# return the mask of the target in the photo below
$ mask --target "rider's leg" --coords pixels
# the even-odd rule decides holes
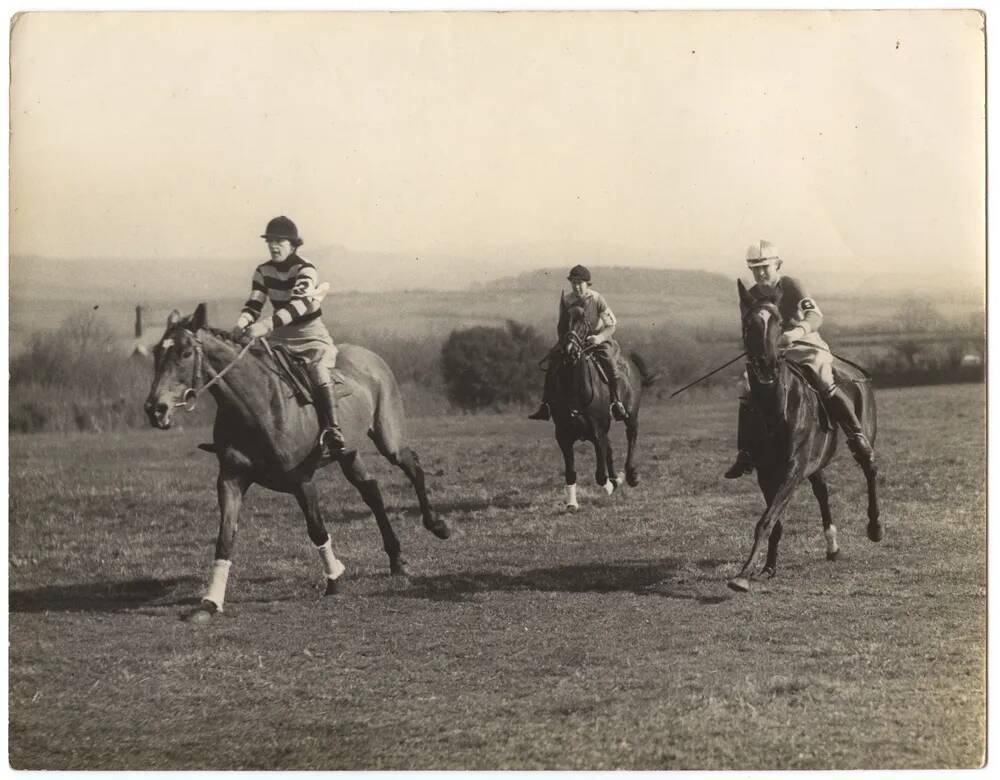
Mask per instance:
[[[554,394],[554,388],[556,367],[555,348],[550,353],[549,360],[545,375],[543,394],[542,400],[538,410],[529,416],[528,419],[539,420],[550,420],[550,401]]]
[[[752,472],[754,467],[750,449],[750,427],[753,413],[750,404],[750,398],[748,377],[744,371],[742,389],[740,397],[738,423],[737,441],[738,451],[735,461],[723,475],[728,479],[734,479]]]
[[[330,374],[335,358],[335,351],[332,356],[326,356],[309,364],[311,377],[316,386],[315,401],[320,424],[319,442],[321,447],[326,448],[330,455],[339,456],[349,453],[338,421],[337,406],[334,383]]]
[[[617,356],[608,342],[604,342],[596,352],[598,358],[607,376],[611,399],[611,411],[614,418],[620,421],[627,419],[627,412],[620,399],[619,384],[620,379],[617,368]]]
[[[828,407],[834,419],[844,432],[846,437],[848,446],[855,460],[862,466],[871,465],[874,453],[872,446],[865,434],[855,411],[853,401],[843,389],[834,384],[827,395]]]

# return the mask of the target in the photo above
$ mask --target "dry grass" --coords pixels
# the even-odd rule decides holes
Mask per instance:
[[[843,553],[838,563],[826,563],[818,514],[808,487],[800,490],[789,509],[777,576],[743,597],[726,591],[762,505],[754,482],[721,480],[733,442],[734,403],[697,399],[645,410],[641,486],[607,500],[592,484],[582,488],[582,512],[572,516],[560,512],[561,461],[549,427],[508,416],[425,418],[413,425],[436,505],[458,528],[454,538],[442,543],[420,529],[414,497],[400,474],[383,463],[375,468],[416,575],[409,583],[391,579],[373,522],[354,492],[331,470],[320,479],[336,551],[349,567],[344,595],[321,599],[322,576],[293,499],[254,488],[245,510],[225,615],[201,629],[178,620],[206,583],[216,528],[212,459],[194,449],[204,430],[11,438],[9,757],[14,768],[606,769],[926,768],[979,766],[985,750],[986,545],[984,388],[968,385],[882,392],[880,399],[882,492],[887,538],[876,546],[864,537],[863,478],[843,454],[830,470],[832,502]],[[590,472],[593,456],[580,445],[579,472]]]

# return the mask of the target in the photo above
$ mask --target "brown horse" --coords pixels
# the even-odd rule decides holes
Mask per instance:
[[[743,592],[749,591],[755,561],[764,538],[768,538],[768,552],[763,574],[772,578],[776,574],[778,544],[782,533],[781,516],[795,489],[804,479],[808,479],[819,504],[827,547],[827,560],[836,560],[839,551],[829,506],[828,487],[822,472],[836,453],[837,430],[822,407],[818,393],[809,381],[804,369],[784,359],[777,345],[782,332],[780,312],[773,303],[755,300],[738,281],[752,405],[755,420],[750,449],[767,507],[755,528],[752,549],[739,574],[726,583],[731,589]],[[868,375],[858,367],[838,359],[834,366],[838,385],[846,389],[854,401],[855,410],[869,441],[874,447],[877,429],[875,400]],[[868,494],[868,538],[879,542],[883,534],[876,489],[877,468],[873,459],[860,463],[866,479]]]
[[[574,444],[580,440],[593,442],[596,460],[595,480],[610,496],[622,482],[615,469],[609,433],[611,425],[610,394],[594,355],[595,346],[587,344],[587,338],[591,333],[583,307],[571,306],[567,311],[568,326],[551,358],[557,360],[555,390],[550,406],[556,437],[564,458],[567,495],[566,508],[573,513],[579,509],[576,493],[576,480]],[[630,365],[624,362],[620,371],[621,399],[627,413],[626,425],[627,449],[625,477],[630,486],[637,486],[639,478],[634,460],[638,429],[639,408],[643,389],[653,384],[657,377],[649,372],[641,356],[632,351],[630,358],[638,372],[638,383]]]
[[[318,468],[330,462],[317,448],[319,426],[313,405],[298,403],[291,389],[266,354],[258,355],[223,331],[208,327],[203,303],[185,320],[174,310],[168,319],[166,332],[154,350],[154,379],[144,408],[153,427],[170,428],[173,410],[208,387],[217,404],[212,447],[218,458],[217,488],[221,517],[211,586],[192,618],[201,623],[222,609],[242,500],[249,486],[256,483],[273,490],[294,495],[304,514],[309,538],[318,550],[327,576],[326,595],[336,593],[345,566],[335,557],[320,509],[313,477]],[[416,491],[425,527],[441,539],[451,536],[448,524],[433,513],[427,498],[423,473],[416,453],[404,444],[402,399],[392,371],[380,357],[362,347],[346,344],[340,346],[336,364],[345,381],[341,387],[349,393],[339,400],[340,423],[349,447],[357,448],[367,434],[380,454],[403,471]],[[370,477],[356,449],[340,459],[339,466],[375,516],[393,574],[408,574],[398,539],[387,516],[377,481]],[[203,385],[203,373],[210,377]]]

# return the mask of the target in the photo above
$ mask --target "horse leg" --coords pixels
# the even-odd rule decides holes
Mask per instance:
[[[829,503],[828,485],[822,472],[817,472],[809,477],[813,492],[819,504],[826,543],[826,560],[835,561],[839,556],[839,548],[837,540],[837,529],[833,523]]]
[[[884,531],[883,525],[879,519],[880,513],[876,484],[878,468],[873,460],[862,467],[866,478],[868,499],[867,515],[869,520],[867,527],[867,535],[871,541],[877,542],[882,539]]]
[[[613,481],[609,480],[607,468],[609,455],[610,444],[607,431],[598,429],[595,425],[594,445],[596,462],[595,482],[602,487],[609,496],[614,492],[616,485]]]
[[[776,574],[777,556],[778,548],[783,532],[783,524],[779,518],[774,524],[768,539],[768,548],[765,566],[761,573],[769,578],[773,578]],[[765,499],[766,506],[770,507],[774,500],[778,485],[758,472],[758,481]]]
[[[609,435],[607,441],[606,454],[607,460],[608,482],[612,487],[611,493],[617,488],[621,481],[615,469],[613,455],[613,446]]]
[[[637,409],[629,413],[629,418],[626,422],[627,454],[625,468],[626,480],[629,486],[636,487],[639,481],[639,476],[636,468],[634,462],[638,431],[638,411]]]
[[[755,528],[754,539],[750,553],[742,568],[737,576],[729,580],[727,584],[731,589],[742,592],[749,592],[749,581],[753,574],[753,567],[763,540],[769,536],[773,525],[777,522],[791,498],[794,489],[801,479],[801,471],[798,467],[794,467],[781,482]]]
[[[452,533],[451,528],[447,521],[439,517],[433,512],[428,499],[425,482],[425,474],[420,464],[418,454],[410,448],[405,446],[399,447],[393,451],[386,447],[384,442],[372,437],[380,453],[391,463],[399,468],[406,476],[416,492],[421,513],[424,527],[440,539],[448,539]]]
[[[194,623],[208,622],[213,614],[223,611],[226,590],[243,497],[251,482],[247,476],[241,473],[225,473],[220,470],[217,480],[217,494],[220,511],[220,527],[217,540],[210,584],[199,605],[189,618]]]
[[[320,512],[316,486],[310,479],[302,483],[294,492],[295,497],[306,519],[307,531],[310,539],[317,549],[326,575],[326,587],[324,595],[333,595],[339,592],[339,579],[345,571],[343,563],[337,559],[332,550],[332,542],[324,524],[323,518]]]
[[[386,512],[377,480],[371,478],[357,452],[339,460],[342,471],[348,480],[359,492],[363,500],[373,513],[383,541],[383,546],[390,560],[390,570],[392,574],[409,575],[406,564],[402,558],[400,544]]]
[[[566,500],[566,511],[575,512],[579,509],[577,498],[577,478],[575,467],[574,438],[570,436],[557,434],[557,440],[563,455],[565,468]]]

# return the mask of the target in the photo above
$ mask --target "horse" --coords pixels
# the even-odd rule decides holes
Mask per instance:
[[[749,440],[759,486],[767,505],[755,528],[751,551],[739,574],[728,581],[728,587],[739,592],[748,592],[759,549],[764,539],[768,539],[767,559],[761,574],[771,577],[776,575],[778,545],[782,534],[781,517],[795,489],[804,479],[808,479],[819,505],[827,548],[826,560],[836,560],[840,553],[829,504],[829,489],[823,471],[836,454],[837,427],[823,407],[819,394],[810,381],[805,369],[785,359],[777,344],[782,332],[780,315],[774,302],[754,299],[738,280],[744,346],[746,350],[754,422]],[[862,429],[873,447],[877,431],[876,405],[869,376],[860,367],[836,358],[835,373],[839,385],[850,390]],[[871,541],[880,541],[883,533],[876,487],[877,467],[872,459],[859,463],[868,485],[867,534]]]
[[[217,492],[221,517],[211,584],[197,609],[189,617],[195,622],[205,622],[222,610],[243,498],[252,483],[294,496],[304,515],[309,539],[317,547],[326,575],[325,596],[339,593],[344,566],[333,553],[331,540],[324,523],[313,478],[317,470],[333,461],[316,446],[320,426],[313,404],[299,404],[289,384],[276,369],[268,351],[260,354],[250,350],[253,341],[244,342],[208,325],[205,304],[200,304],[192,315],[182,319],[176,309],[169,315],[164,335],[154,349],[154,377],[144,408],[152,427],[170,429],[174,409],[189,403],[208,388],[217,404],[212,445],[201,446],[215,453],[218,461]],[[349,447],[356,447],[367,434],[379,453],[406,475],[416,492],[424,526],[441,540],[452,534],[448,523],[434,514],[427,497],[424,474],[416,452],[405,444],[403,404],[399,388],[390,367],[376,354],[360,346],[342,344],[338,349],[337,368],[344,381],[338,385],[340,423]],[[409,575],[398,539],[387,515],[377,481],[371,478],[357,449],[348,449],[338,460],[341,470],[374,514],[393,575]]]
[[[566,509],[571,512],[578,511],[574,443],[581,440],[593,442],[596,459],[595,479],[610,497],[622,483],[615,469],[609,433],[611,425],[610,392],[594,353],[596,346],[586,343],[591,331],[582,306],[570,306],[567,310],[567,327],[550,359],[557,359],[555,391],[549,405],[555,430],[555,436],[563,455],[565,465]],[[620,382],[620,398],[626,410],[627,456],[625,466],[625,479],[631,487],[638,485],[639,477],[635,462],[635,450],[638,433],[638,420],[642,390],[655,382],[657,376],[651,373],[640,355],[632,351],[629,356],[638,374],[638,383],[629,363],[621,363]]]

